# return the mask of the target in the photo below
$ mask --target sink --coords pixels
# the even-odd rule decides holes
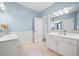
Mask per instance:
[[[0,38],[0,42],[10,40],[18,39],[17,34],[13,33],[15,34],[11,33],[10,34],[4,35],[1,37]]]

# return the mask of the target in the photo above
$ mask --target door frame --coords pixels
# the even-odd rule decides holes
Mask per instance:
[[[47,15],[41,18],[47,18],[48,16],[48,20],[49,22],[48,23],[50,24],[50,20],[51,16],[49,15]],[[48,27],[48,32],[50,32],[50,26],[51,25],[48,25],[49,29]]]
[[[38,17],[34,17],[33,20],[33,43],[35,43],[35,18],[40,18]]]
[[[48,33],[50,32],[50,15],[49,15],[42,17],[44,21],[45,19],[46,21],[47,23],[46,29],[47,28],[46,32]],[[43,40],[45,43],[46,39],[46,33],[43,35]],[[43,29],[43,34],[44,32],[44,28]],[[46,22],[42,21],[44,22],[43,25],[44,26],[44,23]],[[45,18],[46,18],[48,19],[46,20]]]
[[[39,18],[40,17],[33,17],[33,29],[32,27],[33,33],[33,43],[35,43],[35,18]],[[45,16],[40,18],[45,18],[48,17],[49,19],[49,24],[50,22],[50,15]],[[50,24],[49,26],[49,33],[50,31]]]

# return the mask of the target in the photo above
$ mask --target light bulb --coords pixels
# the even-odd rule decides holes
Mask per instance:
[[[59,16],[59,13],[57,11],[53,14],[56,16]]]
[[[61,15],[65,14],[64,13],[62,9],[61,9],[57,12]]]
[[[67,7],[66,6],[63,10],[65,14],[69,13],[69,8]]]

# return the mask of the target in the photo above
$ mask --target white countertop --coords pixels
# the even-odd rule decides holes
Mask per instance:
[[[11,40],[19,39],[18,38],[16,34],[16,33],[10,33],[6,35],[4,35],[1,37],[0,38],[0,42]]]
[[[54,35],[64,37],[75,39],[79,39],[79,34],[73,33],[66,33],[66,35],[60,34],[57,32],[52,32],[47,34]]]

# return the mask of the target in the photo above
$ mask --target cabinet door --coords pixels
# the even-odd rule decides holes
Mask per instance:
[[[52,49],[56,51],[57,47],[57,41],[58,37],[56,36],[52,36],[51,45],[52,43]]]
[[[72,45],[73,53],[74,56],[78,56],[77,55],[78,50],[77,52],[77,46],[76,45]]]
[[[17,43],[19,42],[16,40],[8,40],[10,41],[0,42],[0,56],[18,56],[19,55],[18,52]]]
[[[56,37],[49,35],[47,36],[46,45],[47,47],[53,50],[56,50]]]
[[[77,56],[77,51],[78,53],[77,48],[77,40],[75,39],[70,39],[70,44],[72,45],[73,51],[73,55],[76,56]]]
[[[66,43],[60,42],[58,42],[57,47],[57,51],[61,54],[67,56],[72,56],[73,54],[73,47],[70,45]]]

